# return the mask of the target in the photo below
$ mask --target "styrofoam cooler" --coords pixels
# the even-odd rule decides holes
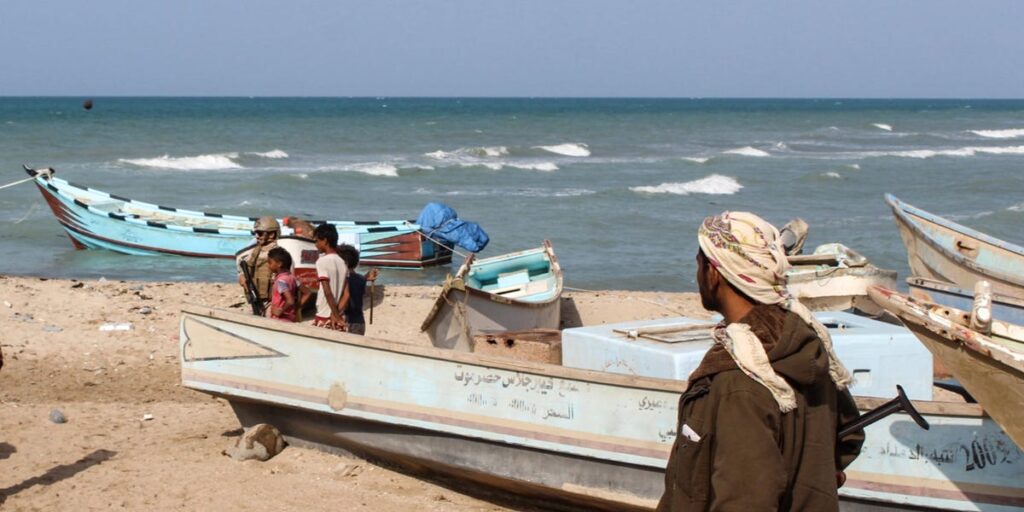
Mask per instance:
[[[562,334],[562,362],[563,366],[617,373],[670,379],[685,380],[701,361],[705,353],[712,345],[709,329],[686,329],[686,326],[709,325],[710,321],[683,317],[676,317],[565,329]],[[909,398],[916,400],[931,400],[933,375],[932,355],[907,328],[843,312],[820,312],[814,314],[830,331],[837,355],[854,377],[854,384],[850,388],[853,395],[886,398],[894,397],[897,384],[902,385]]]

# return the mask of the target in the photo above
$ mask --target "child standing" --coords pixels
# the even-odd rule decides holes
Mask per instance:
[[[270,318],[291,322],[295,322],[297,311],[297,296],[298,288],[297,281],[290,271],[292,264],[292,259],[287,250],[276,246],[268,252],[268,266],[274,278],[272,290],[271,305],[269,312]]]
[[[363,298],[365,294],[367,281],[374,281],[379,273],[376,268],[372,269],[364,276],[355,271],[359,261],[359,251],[351,245],[343,244],[338,247],[338,254],[344,261],[348,269],[346,297],[342,298],[341,308],[345,317],[348,332],[353,334],[364,335],[366,326],[363,311]]]
[[[318,251],[320,255],[316,262],[317,276],[320,288],[317,294],[316,305],[316,315],[313,325],[336,330],[345,330],[346,325],[342,309],[347,300],[345,294],[348,290],[346,283],[348,271],[346,264],[337,253],[338,234],[335,226],[324,222],[314,229],[314,240]]]

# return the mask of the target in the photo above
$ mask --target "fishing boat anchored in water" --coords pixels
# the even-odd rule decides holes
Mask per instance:
[[[26,169],[76,249],[105,249],[132,255],[174,255],[205,258],[234,258],[236,253],[253,242],[252,231],[256,218],[188,210],[152,204],[123,197],[76,184],[53,176],[52,169]],[[430,240],[420,232],[419,226],[403,220],[395,221],[311,221],[317,223],[329,222],[338,228],[340,242],[351,244],[361,251],[361,264],[401,268],[416,268],[451,263],[452,250]],[[282,235],[291,234],[287,226],[282,229]]]

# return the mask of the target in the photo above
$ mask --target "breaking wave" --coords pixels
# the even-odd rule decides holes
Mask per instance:
[[[136,159],[118,159],[119,162],[141,167],[178,170],[213,170],[240,169],[244,167],[232,160],[238,157],[238,153],[224,153],[222,154],[215,154],[180,157],[172,157],[166,154],[160,157]]]
[[[360,163],[337,166],[331,166],[319,168],[318,171],[324,171],[328,172],[333,171],[356,172],[366,174],[371,176],[392,177],[399,177],[398,168],[394,165],[388,163],[372,162],[367,163]]]
[[[981,154],[986,155],[1024,155],[1024,146],[1011,146],[1007,147],[966,147],[950,149],[942,149],[932,150],[924,149],[897,151],[879,152],[870,152],[865,154],[865,156],[885,156],[924,159],[940,156],[957,157],[969,157]]]
[[[724,151],[723,154],[727,154],[744,156],[755,157],[768,157],[771,155],[767,152],[750,146],[744,146],[746,147],[732,149]]]
[[[703,178],[683,183],[663,183],[657,186],[646,186],[630,187],[631,191],[640,193],[685,195],[694,194],[731,195],[737,193],[743,187],[735,178],[714,174]]]
[[[532,163],[499,161],[495,162],[491,161],[476,161],[472,162],[459,162],[457,166],[466,168],[481,167],[491,170],[498,171],[507,168],[512,168],[524,170],[531,170],[549,172],[556,171],[560,168],[553,162],[542,162]]]
[[[873,126],[884,131],[888,131],[889,132],[893,131],[893,129],[892,125],[883,123],[872,123],[872,127]]]
[[[839,179],[843,177],[837,172],[831,171],[820,174],[823,177],[837,179]]]
[[[466,157],[497,157],[504,156],[509,154],[508,148],[504,146],[487,146],[481,147],[459,148],[450,152],[442,150],[438,150],[433,152],[427,153],[424,156],[440,160],[447,160]]]
[[[565,156],[576,157],[587,157],[591,155],[591,151],[587,145],[582,143],[563,143],[563,144],[544,146],[534,146],[535,149],[540,149],[548,152]]]
[[[860,170],[861,168],[862,167],[858,164],[848,164],[843,166],[845,167],[845,168],[853,170]]]
[[[711,160],[711,157],[683,157],[680,159],[687,161],[693,162],[699,164],[704,164]]]
[[[249,155],[271,159],[281,159],[288,158],[289,154],[282,150],[276,149],[266,152],[256,152],[246,153]]]
[[[418,195],[445,196],[508,196],[531,197],[554,197],[558,198],[586,196],[596,194],[595,190],[574,188],[564,189],[534,188],[506,189],[466,190],[451,190],[440,192],[425,188],[419,188],[411,193]]]
[[[1024,137],[1024,129],[1003,129],[1001,130],[971,130],[969,132],[982,137],[1000,139],[1009,139],[1013,138]]]

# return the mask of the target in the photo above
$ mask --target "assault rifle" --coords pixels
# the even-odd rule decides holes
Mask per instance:
[[[241,268],[246,285],[246,299],[250,306],[254,315],[259,316],[264,316],[265,312],[263,303],[260,299],[256,290],[255,285],[249,265],[245,261],[241,261]]]

